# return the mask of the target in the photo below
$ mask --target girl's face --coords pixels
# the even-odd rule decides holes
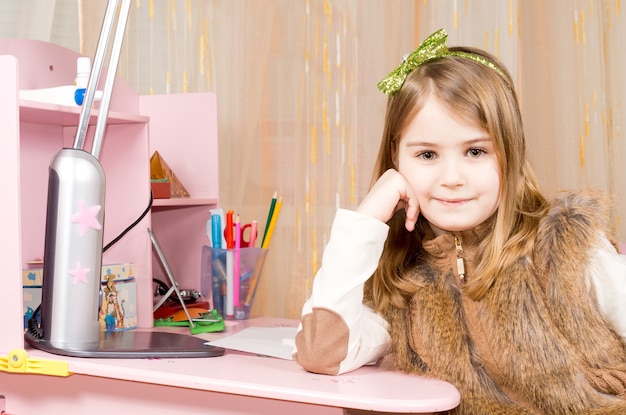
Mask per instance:
[[[497,210],[499,203],[501,178],[497,157],[490,137],[487,132],[476,126],[458,121],[432,94],[423,107],[401,135],[396,157],[397,169],[409,183],[418,200],[420,212],[428,221],[435,234],[439,235],[446,231],[457,232],[473,228],[486,220]]]

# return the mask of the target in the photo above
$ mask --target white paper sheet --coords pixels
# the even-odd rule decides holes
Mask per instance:
[[[288,360],[292,359],[291,355],[295,344],[295,336],[298,329],[294,327],[248,327],[232,335],[224,337],[220,339],[205,343],[210,345],[235,350],[280,358]]]

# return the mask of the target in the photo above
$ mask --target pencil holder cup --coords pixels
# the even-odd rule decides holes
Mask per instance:
[[[266,248],[258,248],[222,249],[203,246],[202,251],[201,278],[201,292],[202,296],[211,300],[212,307],[220,313],[224,319],[235,320],[243,320],[248,319],[267,254],[270,251]]]

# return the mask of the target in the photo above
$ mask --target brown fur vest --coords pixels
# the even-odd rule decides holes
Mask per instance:
[[[412,297],[406,309],[390,310],[386,317],[390,323],[396,365],[400,370],[443,379],[455,385],[462,394],[461,406],[451,412],[458,415],[531,414],[626,414],[626,344],[598,312],[585,277],[590,252],[600,229],[606,229],[599,216],[606,212],[596,199],[578,194],[560,198],[541,221],[532,258],[521,258],[505,275],[501,275],[482,300],[475,302],[465,295],[457,272],[453,235],[444,235],[424,242],[425,258],[415,269],[412,277],[424,284]],[[472,278],[473,260],[482,230],[460,232],[466,259],[467,278]]]

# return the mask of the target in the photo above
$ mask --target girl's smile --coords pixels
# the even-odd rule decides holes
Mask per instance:
[[[469,201],[471,199],[464,199],[450,200],[440,199],[434,198],[434,200],[439,201],[443,204],[446,205],[459,205]]]

